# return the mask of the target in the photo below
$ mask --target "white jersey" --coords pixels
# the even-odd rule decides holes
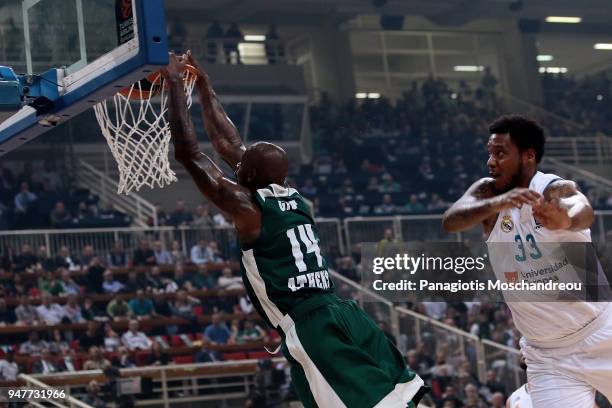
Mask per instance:
[[[591,242],[590,230],[572,231],[563,230],[557,231],[550,230],[539,224],[534,219],[531,206],[525,204],[521,209],[515,208],[501,211],[487,241],[491,264],[497,278],[503,282],[541,282],[549,281],[576,282],[576,271],[561,246],[550,244],[557,242]],[[547,348],[559,346],[568,340],[577,341],[581,338],[579,332],[604,311],[608,304],[603,302],[543,302],[540,295],[537,302],[525,301],[529,293],[520,293],[522,301],[512,301],[512,295],[504,292],[505,299],[512,312],[514,323],[525,339],[534,345]],[[537,172],[530,182],[529,189],[542,194],[548,185],[561,178],[555,175]]]
[[[508,400],[508,408],[532,408],[532,402],[531,397],[527,388],[527,384],[525,384],[512,393]]]

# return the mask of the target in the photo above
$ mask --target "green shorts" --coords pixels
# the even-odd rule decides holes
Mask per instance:
[[[342,300],[334,295],[318,295],[296,306],[278,325],[283,338],[282,351],[290,363],[292,379],[298,395],[305,408],[373,408],[402,408],[415,406],[422,395],[423,380],[406,366],[403,356],[365,312],[353,301]]]

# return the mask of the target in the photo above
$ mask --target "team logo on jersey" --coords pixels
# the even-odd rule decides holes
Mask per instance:
[[[512,231],[514,226],[511,216],[503,216],[500,224],[502,231],[508,233]]]
[[[518,281],[518,271],[513,271],[515,272],[504,272],[504,275],[506,279],[507,283],[517,283]]]

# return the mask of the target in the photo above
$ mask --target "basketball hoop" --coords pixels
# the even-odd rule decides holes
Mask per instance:
[[[151,188],[163,187],[177,180],[176,175],[170,167],[169,158],[169,146],[171,138],[170,127],[166,118],[168,94],[164,79],[159,71],[116,93],[112,99],[114,107],[106,100],[94,105],[94,109],[98,123],[104,136],[117,163],[119,172],[119,182],[118,193],[127,193],[138,190],[145,185]],[[192,105],[192,94],[198,74],[197,69],[187,64],[184,73],[184,88],[187,98],[187,108]]]

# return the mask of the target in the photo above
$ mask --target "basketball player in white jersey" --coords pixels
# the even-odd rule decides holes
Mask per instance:
[[[543,260],[541,243],[568,242],[590,242],[590,227],[594,220],[594,212],[586,197],[579,191],[575,182],[536,170],[544,153],[545,136],[542,129],[535,121],[519,116],[502,116],[491,125],[488,144],[489,158],[487,162],[490,176],[479,180],[444,214],[443,227],[447,232],[458,232],[482,224],[487,235],[491,263],[498,279],[502,280],[506,270],[515,280],[521,271],[530,271]],[[522,333],[521,349],[526,359],[529,386],[534,408],[569,407],[593,408],[596,389],[612,401],[612,304],[605,302],[524,302],[508,302],[516,327]],[[493,243],[507,243],[506,250],[493,255],[491,249]]]
[[[506,402],[506,408],[531,408],[533,407],[528,383],[526,383],[512,393]],[[527,369],[524,356],[521,354],[520,362],[520,366],[523,370]]]

